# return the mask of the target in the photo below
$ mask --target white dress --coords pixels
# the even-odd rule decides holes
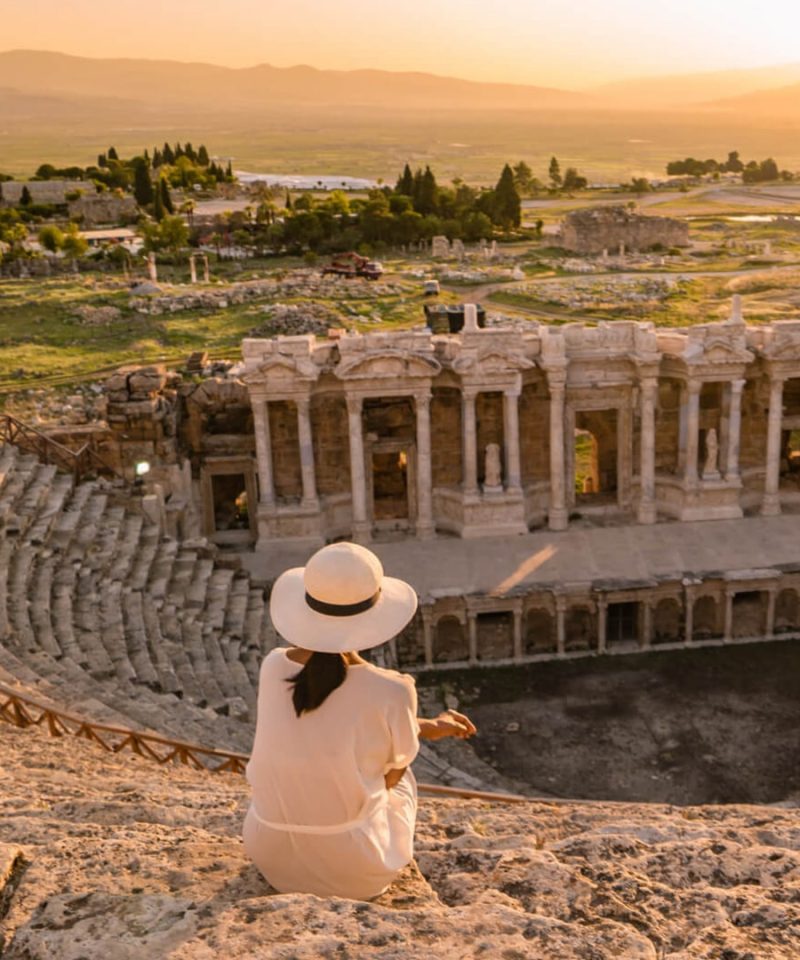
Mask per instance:
[[[417,805],[416,784],[410,768],[395,787],[387,791],[383,776],[390,770],[408,767],[419,750],[416,691],[413,678],[368,664],[348,665],[346,679],[318,708],[297,717],[292,702],[292,687],[288,682],[302,667],[287,657],[285,648],[276,648],[263,660],[260,673],[257,722],[253,750],[246,772],[253,794],[244,825],[244,849],[271,885],[280,892],[301,892],[366,900],[381,893],[413,856],[413,839]]]

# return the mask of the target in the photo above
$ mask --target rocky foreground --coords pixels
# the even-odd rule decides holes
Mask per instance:
[[[245,859],[238,835],[246,804],[246,784],[240,778],[164,768],[130,755],[109,755],[83,741],[47,739],[42,732],[0,725],[0,916],[2,960],[157,960],[161,958],[277,958],[281,960],[449,958],[579,960],[788,960],[800,956],[800,810],[753,806],[682,808],[625,804],[488,803],[475,801],[423,800],[419,820],[416,864],[380,899],[367,903],[274,893]]]

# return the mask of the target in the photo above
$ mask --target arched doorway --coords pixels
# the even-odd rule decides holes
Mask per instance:
[[[436,663],[464,661],[469,660],[469,651],[465,636],[464,626],[456,616],[449,615],[441,618],[436,625],[433,646],[433,659]]]

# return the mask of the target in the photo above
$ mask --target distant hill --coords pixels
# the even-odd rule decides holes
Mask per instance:
[[[475,82],[423,73],[406,73],[375,70],[333,71],[304,66],[278,68],[265,64],[249,68],[235,69],[206,64],[132,59],[90,59],[57,53],[19,50],[0,53],[0,87],[14,88],[18,95],[66,99],[103,96],[137,102],[145,108],[183,106],[189,109],[222,108],[233,111],[285,106],[293,104],[321,107],[362,106],[389,109],[430,109],[516,110],[580,108],[592,104],[589,95],[536,86]]]
[[[740,96],[717,100],[708,106],[720,109],[755,114],[762,116],[785,117],[800,118],[800,82],[776,89],[760,90]]]
[[[635,78],[602,85],[592,89],[591,93],[599,99],[618,106],[661,108],[684,108],[688,106],[715,105],[715,101],[800,83],[800,63],[781,66]]]

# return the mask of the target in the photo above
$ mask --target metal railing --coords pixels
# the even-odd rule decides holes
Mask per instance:
[[[103,458],[94,448],[90,440],[76,450],[61,443],[35,427],[20,420],[12,415],[3,413],[0,417],[0,445],[7,443],[12,444],[29,453],[36,454],[46,465],[51,463],[73,474],[77,483],[88,474],[99,472],[112,475],[116,478],[127,482],[125,477]]]
[[[54,737],[71,736],[98,744],[108,752],[117,754],[128,751],[163,765],[179,763],[206,772],[244,774],[249,755],[167,738],[155,734],[104,724],[73,715],[41,703],[6,686],[0,684],[0,719],[22,728],[34,726],[45,729]],[[418,790],[436,796],[483,800],[507,803],[529,802],[532,798],[519,795],[456,788],[433,784],[419,783]]]

